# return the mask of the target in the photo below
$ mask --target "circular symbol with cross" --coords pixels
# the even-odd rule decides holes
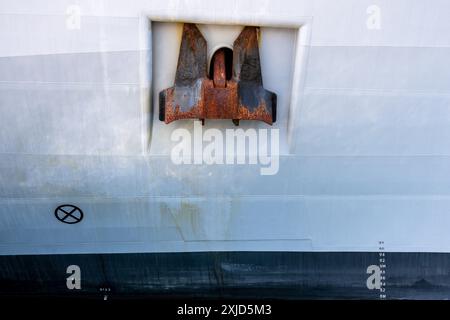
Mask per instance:
[[[59,205],[55,210],[55,215],[58,220],[64,223],[69,224],[75,224],[80,222],[83,218],[83,213],[81,209],[73,205],[67,204],[63,205]]]

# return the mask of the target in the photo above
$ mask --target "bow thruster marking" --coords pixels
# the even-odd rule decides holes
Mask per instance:
[[[83,218],[83,213],[81,209],[73,205],[65,204],[66,205],[61,205],[56,208],[55,211],[55,215],[58,220],[64,223],[70,224],[74,224],[80,222]]]

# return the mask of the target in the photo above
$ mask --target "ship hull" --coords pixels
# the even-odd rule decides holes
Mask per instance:
[[[20,256],[0,256],[0,267],[1,295],[52,296],[103,299],[104,295],[114,299],[139,298],[194,298],[242,298],[301,299],[380,299],[380,294],[385,294],[387,299],[447,299],[450,295],[450,254],[436,253],[387,253],[385,257],[388,267],[386,271],[386,285],[382,293],[376,289],[370,290],[367,286],[367,266],[379,264],[379,254],[371,252],[227,252],[204,252],[198,253],[95,254]],[[81,290],[68,290],[66,283],[67,274],[65,269],[70,265],[78,265],[81,269]]]
[[[450,39],[445,31],[450,29],[448,2],[408,1],[370,5],[357,0],[281,1],[242,2],[206,1],[81,1],[71,6],[48,0],[28,3],[1,1],[0,11],[0,293],[81,296],[168,296],[187,295],[221,297],[345,298],[442,299],[449,298],[450,212]],[[230,120],[209,120],[201,127],[200,121],[182,120],[167,124],[159,120],[159,92],[174,85],[184,22],[196,24],[205,39],[208,59],[220,48],[233,48],[233,43],[245,26],[258,26],[258,47],[264,88],[277,94],[276,122],[271,125],[256,121],[241,121],[238,127],[256,135],[257,147],[245,149],[243,162],[234,154],[211,163],[206,131],[225,138],[227,130],[237,129]],[[70,289],[67,284],[69,266],[81,269],[81,289]],[[192,144],[192,157],[182,163],[173,157],[175,149]],[[259,146],[270,153],[269,163],[261,157]],[[180,132],[187,133],[189,140],[175,141]],[[270,140],[260,140],[269,132]]]

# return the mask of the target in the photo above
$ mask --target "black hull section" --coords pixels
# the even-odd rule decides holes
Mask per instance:
[[[366,281],[370,275],[366,273],[368,265],[379,265],[380,253],[356,252],[198,252],[192,253],[87,254],[54,255],[0,256],[0,294],[9,296],[13,295],[75,297],[86,297],[102,299],[105,293],[111,298],[177,298],[181,297],[307,299],[380,299],[380,290],[367,288]],[[450,299],[450,253],[385,253],[386,275],[385,293],[388,299]],[[69,265],[78,265],[81,270],[81,290],[69,290],[66,285],[66,270]]]

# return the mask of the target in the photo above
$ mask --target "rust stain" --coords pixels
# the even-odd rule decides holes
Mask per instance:
[[[226,86],[226,72],[225,57],[225,53],[224,49],[221,49],[216,52],[214,60],[213,73],[214,74],[213,79],[213,83],[215,88],[225,88]]]
[[[164,203],[160,205],[160,210],[163,215],[168,214],[173,218],[173,222],[181,237],[185,241],[192,239],[192,237],[196,235],[201,238],[202,232],[200,221],[200,208],[196,204],[184,201],[180,202],[179,207],[173,208],[168,205],[169,204]]]
[[[265,106],[264,102],[262,102],[261,105],[252,112],[247,108],[242,106],[241,105],[239,111],[242,116],[243,117],[239,119],[252,120],[259,120],[271,125],[273,123],[272,119],[272,114],[269,113]]]
[[[194,24],[185,24],[184,26],[175,82],[175,86],[164,90],[160,94],[160,120],[167,124],[180,119],[231,119],[237,126],[240,120],[259,120],[271,125],[276,121],[276,94],[263,89],[258,44],[258,27],[245,27],[234,43],[233,50],[233,75],[232,79],[227,79],[226,72],[227,63],[224,49],[219,49],[215,54],[213,60],[213,74],[212,79],[208,78],[206,70],[206,41]]]

